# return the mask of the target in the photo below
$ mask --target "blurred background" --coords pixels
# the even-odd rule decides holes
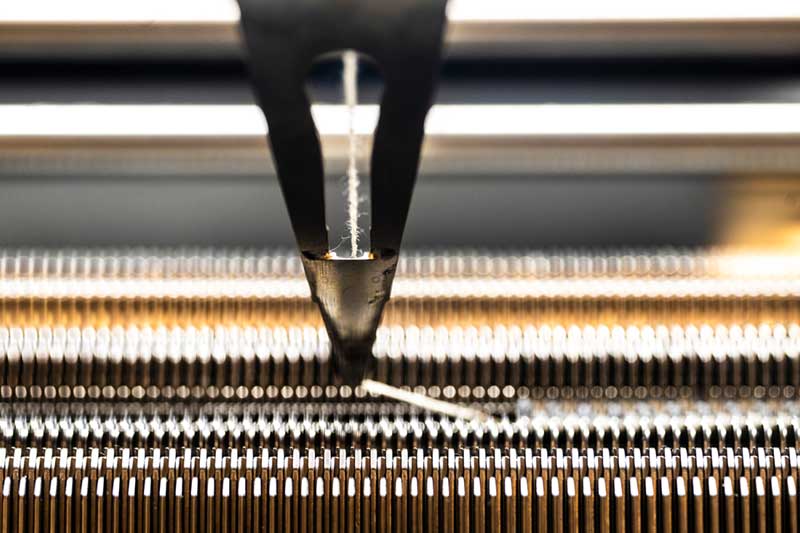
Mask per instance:
[[[611,246],[645,247],[750,244],[791,247],[800,243],[800,103],[800,7],[796,2],[769,0],[750,6],[734,2],[673,2],[660,6],[639,2],[546,2],[451,0],[444,62],[405,238],[406,246],[548,247]],[[291,246],[293,239],[266,143],[263,121],[254,105],[239,42],[237,9],[233,0],[109,2],[7,1],[0,8],[0,242],[8,246],[160,245]],[[344,204],[345,123],[335,118],[343,103],[341,59],[323,59],[308,78],[313,101],[329,109],[328,120],[317,124],[323,138],[329,185],[327,191],[333,241]],[[359,68],[359,99],[365,107],[377,103],[381,79],[368,63]],[[367,174],[369,127],[363,128],[362,174]]]

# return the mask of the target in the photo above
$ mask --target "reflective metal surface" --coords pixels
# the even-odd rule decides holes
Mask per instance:
[[[420,164],[420,175],[446,177],[524,176],[586,174],[698,174],[724,176],[800,173],[800,104],[695,104],[497,105],[435,105],[429,113]],[[61,179],[99,177],[110,180],[127,177],[258,177],[275,174],[265,139],[267,129],[255,106],[129,105],[0,105],[0,177],[57,176]],[[328,177],[343,175],[347,158],[346,107],[322,104],[313,108]],[[358,141],[365,151],[370,150],[378,107],[362,105],[357,112]]]
[[[508,0],[487,4],[478,0],[453,0],[449,10],[445,52],[452,57],[552,57],[637,56],[794,55],[800,52],[800,14],[793,2],[772,0],[742,7],[721,2],[680,2],[657,5],[620,1],[604,4],[601,11],[594,2],[576,1],[533,5]],[[212,0],[198,3],[145,1],[128,6],[91,1],[73,2],[67,10],[52,0],[9,2],[0,13],[0,57],[10,58],[163,59],[231,59],[241,54],[237,7],[231,0]]]
[[[350,385],[357,385],[372,365],[372,348],[385,305],[389,300],[398,258],[396,252],[387,252],[383,255],[375,254],[368,258],[357,259],[339,258],[315,258],[304,254],[302,259],[312,298],[319,307],[332,347],[334,368],[341,378]]]

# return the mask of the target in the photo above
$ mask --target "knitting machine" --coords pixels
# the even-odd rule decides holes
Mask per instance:
[[[120,6],[103,2],[12,2],[0,12],[0,202],[0,532],[45,531],[558,532],[796,532],[800,523],[798,432],[800,425],[800,210],[800,8],[778,0],[742,8],[721,3],[646,6],[631,2],[485,6],[465,1],[417,0],[339,2],[258,0],[172,1]],[[358,102],[342,101],[341,50],[358,50]],[[344,175],[357,166],[364,180],[351,221],[341,207]],[[361,237],[361,254],[345,255],[339,236]]]

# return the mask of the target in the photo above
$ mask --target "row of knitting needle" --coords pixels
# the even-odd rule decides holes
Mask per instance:
[[[123,447],[195,449],[304,448],[408,449],[478,447],[519,447],[571,449],[693,447],[703,448],[773,446],[781,448],[799,446],[800,412],[797,401],[739,401],[731,402],[671,401],[598,401],[592,402],[534,401],[488,405],[495,417],[483,422],[428,415],[402,404],[380,403],[269,404],[262,402],[202,403],[158,403],[110,402],[66,404],[55,402],[3,404],[0,413],[0,445],[22,447]]]
[[[559,282],[554,286],[525,281],[526,287],[493,282],[492,294],[480,294],[484,281],[478,280],[463,287],[452,286],[441,289],[420,280],[411,297],[394,293],[383,314],[382,324],[388,327],[430,326],[436,328],[495,326],[541,327],[574,324],[636,326],[652,324],[800,323],[800,298],[791,294],[782,296],[759,293],[755,288],[751,295],[707,294],[702,287],[685,284],[680,287],[681,294],[674,294],[675,287],[659,287],[659,282],[643,285],[653,289],[654,295],[614,293],[614,283],[592,282],[589,287]],[[60,295],[36,296],[3,294],[0,298],[0,324],[28,327],[160,327],[216,327],[220,325],[246,327],[323,327],[319,311],[307,295],[286,297],[274,294],[292,286],[277,282],[269,296],[237,296],[237,287],[219,287],[217,296],[200,295],[176,296],[172,288],[144,286],[144,294],[136,295],[137,289],[128,285],[115,288],[115,294],[103,296],[82,294],[83,288],[95,293],[99,285],[93,282],[83,287],[62,286]],[[177,290],[204,291],[203,283],[185,279]],[[527,289],[546,290],[552,294],[529,295]],[[45,282],[30,284],[37,291],[51,284]],[[638,290],[643,284],[629,284],[626,289]],[[253,281],[252,286],[269,289],[268,285]]]
[[[502,255],[473,253],[406,254],[401,258],[393,290],[393,298],[385,310],[384,323],[401,325],[422,324],[437,325],[613,323],[623,324],[709,322],[788,322],[800,320],[800,261],[796,256],[756,254],[723,250],[684,252],[539,253]],[[298,257],[284,253],[152,252],[134,251],[121,253],[0,251],[0,323],[28,326],[179,325],[321,325],[318,312],[311,302]]]
[[[411,454],[371,453],[355,456],[327,451],[319,455],[292,453],[204,454],[162,455],[92,449],[89,454],[72,455],[54,450],[13,451],[0,470],[0,531],[87,531],[193,532],[197,531],[390,532],[566,532],[701,532],[796,531],[798,526],[797,454],[761,448],[753,455],[747,450],[681,450],[644,453],[604,450],[599,454],[551,454],[529,450],[471,454],[469,450]]]
[[[586,388],[592,395],[610,388],[640,395],[636,388],[671,390],[673,395],[704,394],[732,397],[744,395],[794,397],[800,389],[800,328],[799,324],[745,325],[721,326],[568,327],[406,327],[380,327],[374,347],[376,379],[396,386],[421,387],[447,399],[514,397],[518,388],[547,389]],[[335,383],[331,370],[328,339],[323,328],[243,327],[121,328],[0,328],[0,393],[4,397],[47,397],[132,398],[160,397],[166,389],[180,397],[208,395],[227,397],[274,397],[279,394],[313,398],[339,393],[325,390]]]
[[[426,251],[404,250],[398,261],[396,277],[401,278],[476,277],[500,278],[519,277],[550,278],[612,277],[639,278],[745,278],[792,279],[800,275],[800,256],[778,252],[730,248],[688,249],[633,249],[524,251],[510,252],[461,249]],[[223,278],[303,278],[302,262],[295,252],[285,250],[165,249],[130,248],[126,249],[0,249],[0,280],[53,278],[74,279],[170,279],[191,277],[216,279]]]
[[[485,471],[487,475],[504,477],[516,474],[532,479],[569,476],[597,478],[648,476],[690,477],[697,476],[704,480],[712,476],[753,477],[758,474],[783,478],[800,475],[800,464],[796,448],[781,449],[774,447],[704,449],[692,447],[633,449],[568,450],[479,448],[411,450],[343,449],[269,449],[223,450],[96,448],[71,450],[60,448],[22,448],[0,449],[0,486],[8,476],[17,479],[24,475],[59,477],[63,475],[96,478],[102,475],[126,478],[147,475],[155,477],[199,477],[204,479],[229,476],[236,482],[241,476],[252,480],[257,474],[266,479],[277,477],[320,476],[323,472],[351,476],[358,472],[364,477],[384,477],[392,474],[441,478],[464,475],[465,471]]]

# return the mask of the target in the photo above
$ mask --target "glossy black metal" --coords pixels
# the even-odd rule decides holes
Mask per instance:
[[[371,241],[373,249],[397,249],[400,244],[417,169],[425,118],[431,104],[441,53],[442,35],[445,22],[445,0],[239,0],[242,26],[249,57],[249,64],[257,99],[267,119],[276,166],[298,243],[302,251],[323,255],[328,248],[324,211],[322,154],[305,89],[306,76],[314,60],[327,53],[351,48],[376,60],[384,78],[384,91],[379,122],[376,129],[370,169],[373,207]]]
[[[396,262],[417,172],[425,120],[432,101],[441,56],[446,0],[239,0],[241,21],[256,98],[268,122],[270,142],[281,187],[315,301],[320,305],[340,370],[345,360],[354,368],[347,372],[347,381],[358,382],[371,358],[366,347],[371,346],[383,306],[389,297],[393,275],[382,276],[380,295],[373,294],[375,271],[394,270],[392,265],[383,264],[388,256]],[[380,116],[375,132],[370,166],[372,219],[370,232],[371,258],[366,260],[329,259],[324,201],[324,174],[320,143],[305,90],[305,80],[314,60],[326,54],[351,49],[373,58],[382,72],[384,85]]]

